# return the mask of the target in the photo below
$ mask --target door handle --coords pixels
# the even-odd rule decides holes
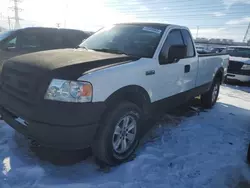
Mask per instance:
[[[186,73],[190,72],[190,70],[191,66],[189,65],[185,65],[184,69],[184,73]]]

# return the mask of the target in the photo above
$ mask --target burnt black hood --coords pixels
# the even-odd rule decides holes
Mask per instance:
[[[40,76],[42,74],[46,74],[49,76],[53,76],[53,78],[69,79],[74,80],[81,76],[83,73],[92,69],[110,65],[111,66],[122,63],[128,63],[136,60],[139,58],[125,55],[108,53],[93,51],[89,51],[82,49],[61,49],[57,50],[52,50],[33,53],[23,55],[12,58],[8,60],[4,66],[11,67],[16,70],[20,70],[22,72],[26,72],[26,70],[32,71],[33,73],[37,72]]]
[[[76,80],[84,73],[92,69],[110,66],[114,66],[118,64],[127,63],[132,62],[138,58],[123,55],[106,53],[93,51],[89,51],[81,49],[62,49],[60,50],[55,50],[32,53],[15,57],[10,59],[4,63],[1,75],[0,84],[0,93],[10,97],[1,101],[5,103],[9,103],[15,99],[26,105],[26,106],[20,105],[16,107],[14,102],[8,107],[14,109],[19,108],[20,110],[26,107],[46,103],[49,101],[44,101],[44,95],[52,79]],[[9,98],[13,96],[13,100]]]

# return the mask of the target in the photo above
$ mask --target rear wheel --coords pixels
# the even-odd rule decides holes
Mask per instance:
[[[111,165],[115,165],[123,162],[127,160],[131,157],[135,150],[139,142],[140,128],[140,121],[142,113],[139,107],[132,103],[128,102],[122,102],[108,114],[97,133],[94,143],[92,147],[93,153],[96,158],[100,161],[104,162],[106,164]]]
[[[203,107],[208,108],[212,108],[213,106],[216,102],[219,94],[220,86],[220,80],[217,76],[217,78],[215,78],[210,89],[205,93],[201,95],[201,103]]]

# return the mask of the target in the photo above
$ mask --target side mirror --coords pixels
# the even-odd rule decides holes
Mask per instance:
[[[168,57],[167,62],[170,63],[178,62],[181,59],[185,58],[187,53],[187,47],[184,45],[172,45],[174,46],[170,46],[168,53]]]

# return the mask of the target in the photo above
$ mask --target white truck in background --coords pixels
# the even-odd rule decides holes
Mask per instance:
[[[20,56],[10,59],[4,63],[1,76],[0,99],[0,112],[4,120],[17,131],[45,146],[65,150],[83,149],[91,146],[95,157],[107,164],[114,165],[126,161],[134,152],[145,128],[143,122],[159,109],[169,110],[201,94],[201,102],[204,107],[211,108],[216,102],[219,93],[219,89],[227,70],[229,55],[215,54],[199,55],[196,51],[192,37],[188,28],[181,26],[157,23],[122,23],[103,28],[85,40],[78,49],[66,49],[38,52]]]
[[[229,81],[233,81],[250,82],[250,47],[248,46],[230,46],[223,51],[227,53],[230,55],[229,60],[228,72],[226,78]]]

